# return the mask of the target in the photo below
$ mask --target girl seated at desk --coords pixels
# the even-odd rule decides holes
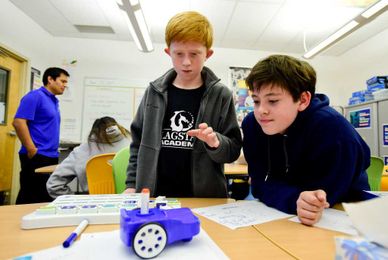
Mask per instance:
[[[98,154],[116,152],[125,147],[129,146],[130,140],[130,135],[128,131],[117,123],[116,120],[110,117],[101,117],[103,118],[96,119],[89,134],[87,143],[82,144],[74,149],[64,161],[57,167],[48,180],[46,185],[49,195],[54,198],[66,194],[73,194],[75,193],[68,184],[77,178],[77,193],[88,193],[88,188],[86,176],[86,164],[90,158]]]

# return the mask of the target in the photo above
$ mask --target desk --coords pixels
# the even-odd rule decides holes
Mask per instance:
[[[341,235],[339,236],[344,236],[345,234],[338,232],[303,225],[299,223],[293,222],[286,219],[282,219],[270,222],[269,222],[254,226],[261,234],[269,238],[277,245],[285,250],[298,259],[312,259],[316,260],[323,259],[335,259],[335,245],[334,236]]]
[[[15,205],[9,206],[0,206],[0,259],[6,259],[55,246],[60,245],[69,233],[70,234],[74,229],[74,227],[59,227],[42,229],[24,230],[20,229],[20,223],[21,217],[33,211],[45,203],[38,204]],[[294,259],[255,230],[252,226],[236,230],[232,230],[218,224],[200,216],[201,226],[215,242],[225,253],[230,259]],[[194,208],[234,202],[228,199],[188,199],[180,199],[182,206]],[[107,225],[90,225],[86,228],[85,233],[94,232],[111,231],[119,228],[119,224],[111,224]]]
[[[47,174],[51,174],[55,170],[58,165],[59,164],[54,164],[56,165],[51,165],[42,167],[35,169],[35,173]]]
[[[233,177],[237,175],[240,176],[248,176],[248,166],[245,164],[236,164],[232,163],[230,164],[224,164],[224,172],[227,177],[232,176],[234,176]]]

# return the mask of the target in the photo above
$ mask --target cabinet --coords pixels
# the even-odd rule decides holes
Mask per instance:
[[[345,112],[345,116],[369,146],[371,150],[371,154],[377,156],[384,158],[385,165],[388,165],[388,99],[380,99],[382,100],[377,100],[355,105],[345,107],[344,112]]]

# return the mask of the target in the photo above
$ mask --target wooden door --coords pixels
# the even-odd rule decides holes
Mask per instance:
[[[12,125],[13,118],[16,112],[17,107],[18,107],[21,95],[21,86],[23,81],[22,77],[24,76],[25,61],[19,60],[10,53],[0,47],[0,192],[4,195],[4,191],[8,196],[12,186],[12,181],[15,152],[15,144],[17,137],[14,129]]]

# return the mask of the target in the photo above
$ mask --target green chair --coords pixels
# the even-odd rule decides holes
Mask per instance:
[[[384,167],[384,163],[382,159],[383,158],[372,156],[371,158],[371,162],[369,167],[367,170],[368,180],[370,187],[371,191],[380,191],[381,187],[381,180],[383,172]]]
[[[128,164],[129,160],[129,147],[126,147],[121,149],[121,150],[117,152],[112,161],[113,174],[115,182],[115,189],[117,194],[122,193],[126,188],[126,184],[125,184],[127,169]]]

